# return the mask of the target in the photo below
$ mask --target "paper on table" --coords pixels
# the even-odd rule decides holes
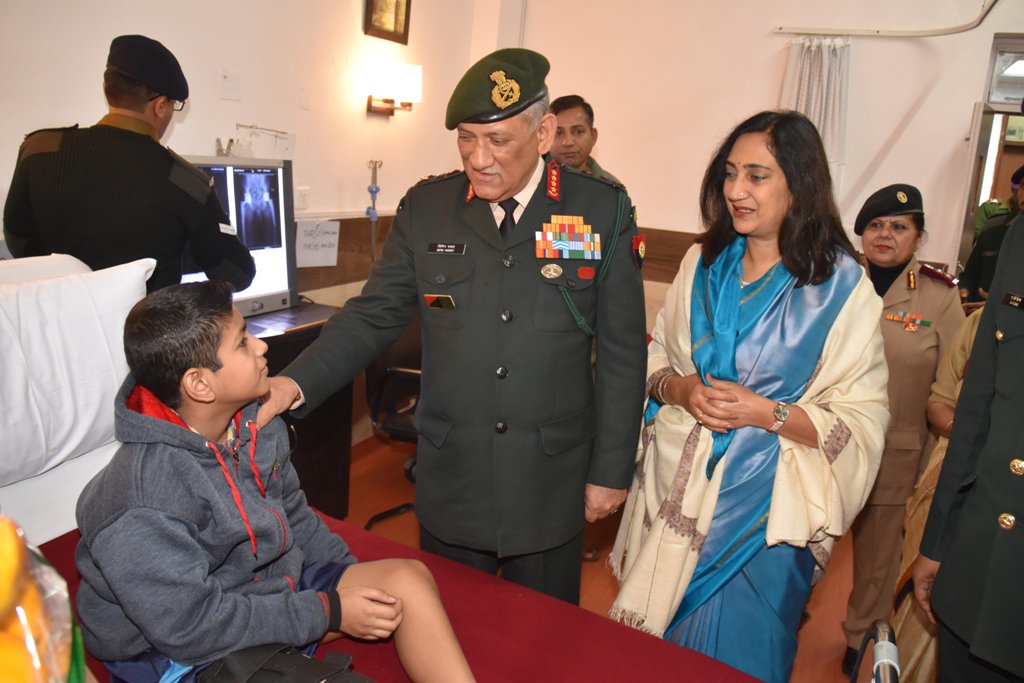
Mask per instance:
[[[333,266],[337,265],[337,252],[340,227],[340,222],[336,220],[319,221],[313,220],[298,220],[297,224],[296,241],[296,261],[297,267],[314,267]]]

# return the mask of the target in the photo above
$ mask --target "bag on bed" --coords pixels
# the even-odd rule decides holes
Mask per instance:
[[[323,660],[316,660],[304,654],[295,647],[279,645],[262,645],[236,651],[213,663],[200,673],[198,683],[374,683],[374,681],[351,670],[352,655],[337,653],[328,653]]]

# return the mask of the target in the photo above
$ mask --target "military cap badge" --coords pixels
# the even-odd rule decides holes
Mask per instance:
[[[515,80],[506,78],[506,73],[502,70],[498,70],[491,73],[489,77],[496,85],[491,89],[491,101],[500,109],[505,109],[519,101],[521,92],[520,84]]]

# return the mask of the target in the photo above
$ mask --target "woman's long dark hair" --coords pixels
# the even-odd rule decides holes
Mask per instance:
[[[783,264],[797,279],[796,285],[820,284],[831,276],[840,248],[855,256],[855,251],[844,230],[834,197],[827,157],[817,129],[804,115],[794,111],[765,111],[751,117],[736,127],[717,149],[706,171],[700,193],[701,214],[706,231],[697,240],[702,246],[703,261],[709,266],[738,235],[723,191],[726,169],[726,160],[736,142],[743,134],[765,133],[768,147],[784,174],[791,197],[790,207],[781,227],[778,239]]]

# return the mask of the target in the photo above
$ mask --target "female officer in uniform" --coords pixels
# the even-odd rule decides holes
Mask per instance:
[[[964,318],[955,281],[941,271],[918,262],[914,255],[924,232],[924,214],[920,190],[908,184],[894,184],[881,189],[869,197],[856,218],[855,233],[861,237],[869,275],[877,294],[883,298],[881,329],[889,372],[888,391],[891,417],[878,476],[868,502],[852,526],[854,549],[853,585],[844,626],[848,646],[841,668],[849,676],[865,633],[877,619],[890,619],[900,562],[900,540],[906,500],[913,491],[928,433],[926,404],[939,360],[943,357]]]

